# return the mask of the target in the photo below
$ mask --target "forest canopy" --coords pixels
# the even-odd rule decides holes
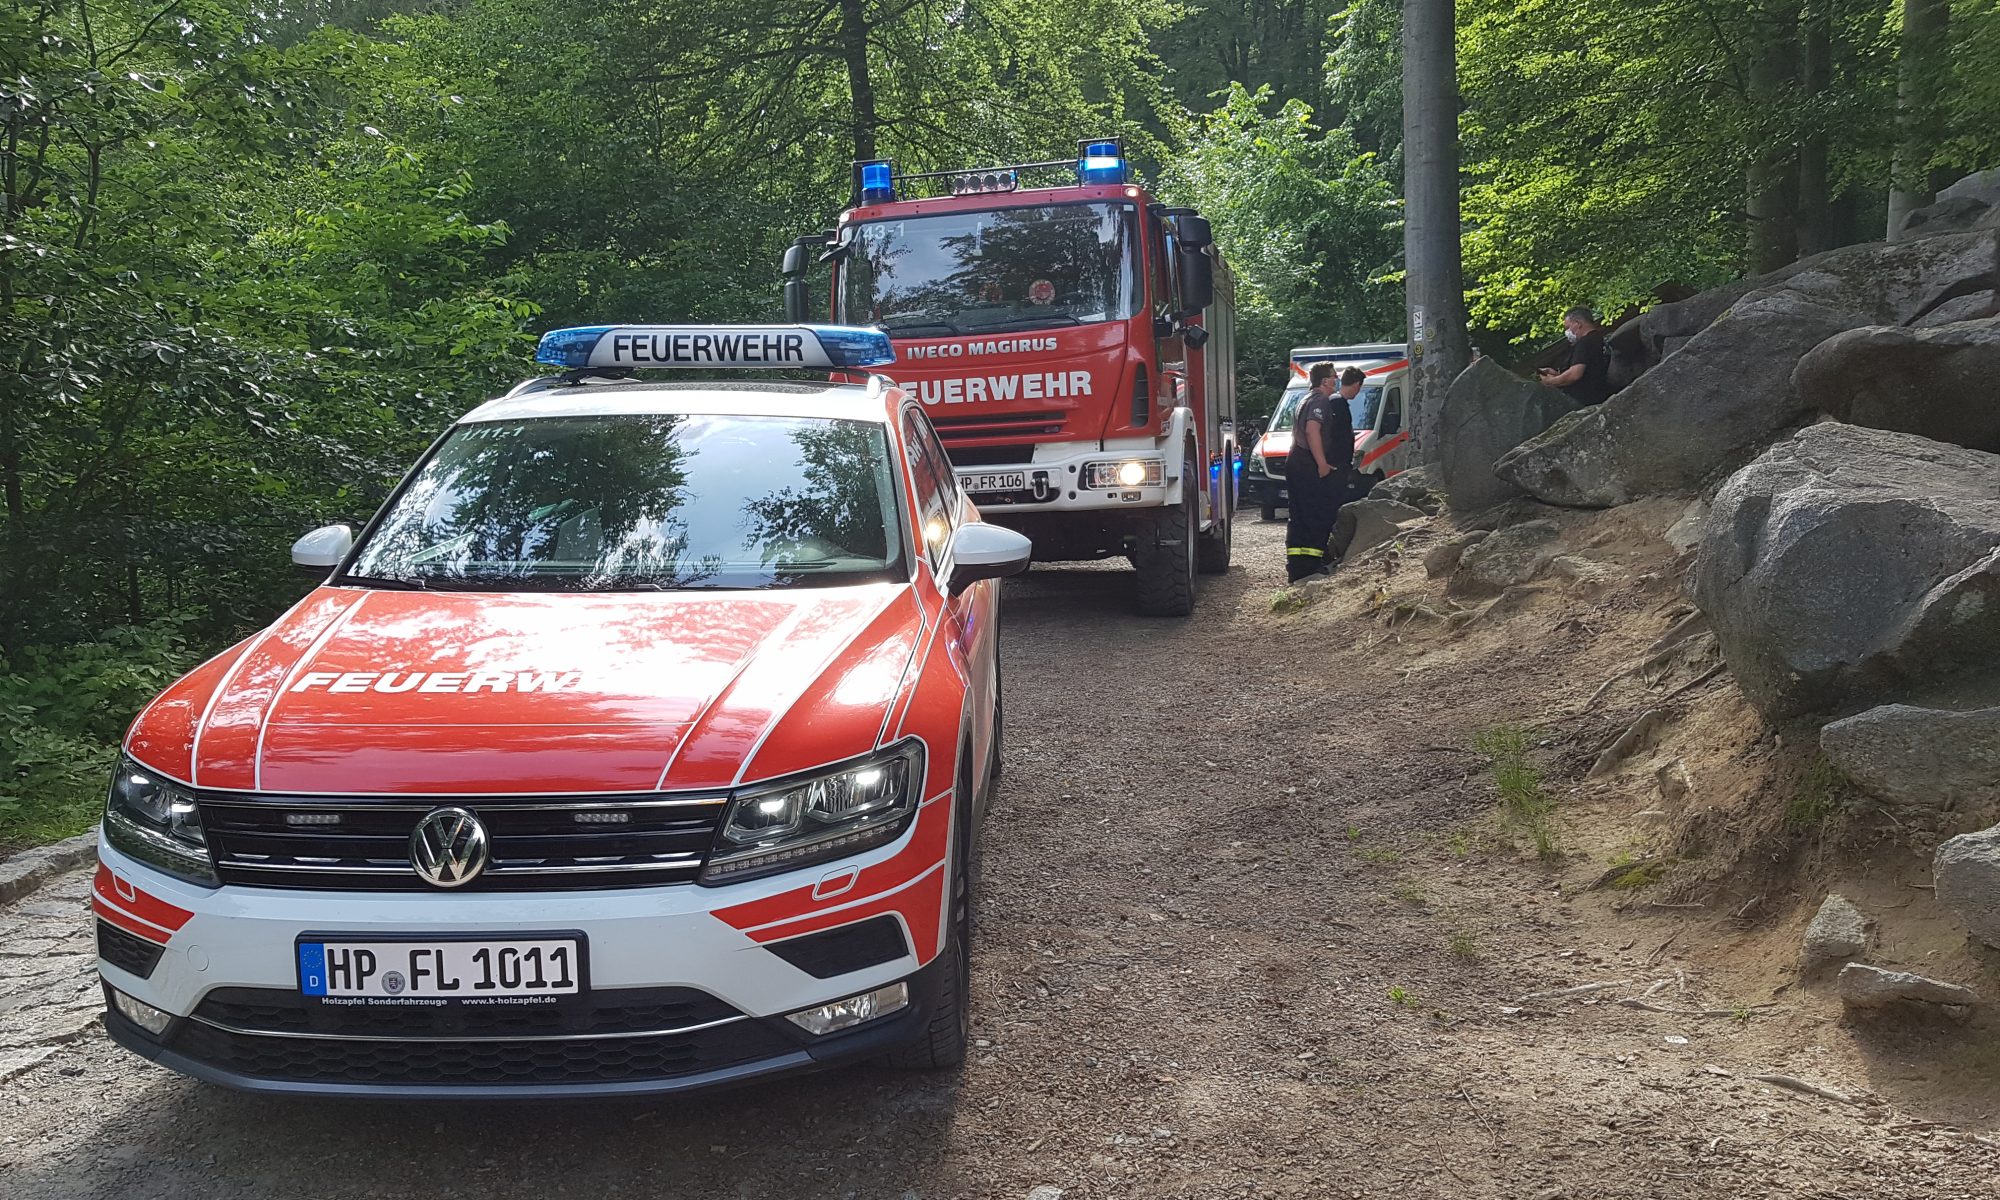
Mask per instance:
[[[180,668],[260,625],[303,589],[282,548],[312,525],[364,521],[414,455],[460,411],[523,375],[535,333],[571,322],[770,319],[779,311],[778,253],[837,215],[855,159],[889,156],[905,169],[982,165],[1065,154],[1083,136],[1121,135],[1157,188],[1210,214],[1238,280],[1246,412],[1271,403],[1289,344],[1402,338],[1399,5],[1388,0],[813,0],[784,7],[739,0],[321,0],[276,7],[231,0],[0,0],[0,549],[0,844],[83,827],[96,803],[109,750],[137,704]],[[1616,313],[1671,288],[1705,285],[1883,232],[1888,210],[2000,157],[2000,0],[1608,0],[1583,8],[1552,0],[1462,0],[1458,3],[1465,264],[1475,342],[1509,356],[1550,337],[1562,307],[1582,302]]]

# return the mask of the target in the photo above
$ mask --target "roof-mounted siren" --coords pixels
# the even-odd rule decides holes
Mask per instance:
[[[1129,164],[1122,151],[1122,138],[1097,138],[1080,141],[1077,168],[1079,183],[1083,185],[1122,184],[1129,182]]]
[[[888,336],[880,330],[842,326],[797,324],[793,325],[617,325],[564,328],[542,336],[535,361],[577,373],[627,372],[640,369],[783,369],[862,370],[894,363],[895,355]]]
[[[895,200],[894,171],[890,160],[871,160],[856,163],[854,167],[855,177],[854,181],[856,202],[860,204],[886,203]]]

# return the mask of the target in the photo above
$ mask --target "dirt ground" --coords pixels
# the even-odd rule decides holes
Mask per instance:
[[[1605,581],[1524,590],[1476,619],[1452,618],[1414,559],[1436,533],[1357,563],[1304,612],[1274,616],[1283,531],[1246,513],[1234,571],[1206,582],[1196,620],[1152,623],[1128,615],[1125,575],[1109,568],[1040,568],[1008,588],[1005,638],[1010,763],[987,835],[975,972],[975,1057],[961,1073],[931,1078],[860,1069],[679,1102],[436,1108],[260,1100],[189,1082],[115,1049],[98,1030],[81,874],[0,915],[0,1197],[923,1197],[1216,1197],[1993,1197],[2000,1157],[2000,1042],[1987,1022],[1902,1017],[1855,1024],[1795,971],[1798,932],[1829,879],[1884,915],[1884,963],[1909,962],[2000,994],[1995,977],[1927,906],[1921,846],[1882,841],[1878,866],[1776,836],[1763,816],[1783,778],[1786,748],[1750,722],[1726,676],[1699,683],[1700,662],[1587,697],[1677,620],[1677,572],[1657,534],[1673,514],[1642,511],[1575,519],[1565,535],[1580,554],[1617,570]],[[1545,863],[1499,817],[1484,758],[1468,749],[1479,731],[1510,723],[1529,730],[1557,798],[1564,858]],[[1647,706],[1671,713],[1659,745],[1602,779],[1582,779],[1599,743]],[[1589,889],[1609,863],[1672,863],[1650,887]],[[1662,810],[1654,791],[1671,754],[1692,786]],[[1750,1079],[1785,1075],[1845,1096],[1829,1100]]]

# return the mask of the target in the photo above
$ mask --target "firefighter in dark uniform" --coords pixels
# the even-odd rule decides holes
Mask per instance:
[[[1353,442],[1348,396],[1358,392],[1363,373],[1351,366],[1345,374],[1353,377],[1351,387],[1344,375],[1338,378],[1336,364],[1322,361],[1309,368],[1308,383],[1311,388],[1294,421],[1293,443],[1286,464],[1290,516],[1287,531],[1287,574],[1291,583],[1328,570],[1327,545],[1349,483]]]

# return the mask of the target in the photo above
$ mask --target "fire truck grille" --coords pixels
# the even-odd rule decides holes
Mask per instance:
[[[933,422],[955,465],[979,465],[961,459],[955,444],[969,441],[1002,438],[1036,438],[1061,435],[1064,431],[1068,414],[1062,411],[934,417]]]
[[[380,891],[428,891],[433,887],[417,875],[409,860],[409,838],[418,819],[433,809],[455,805],[475,813],[490,837],[490,865],[461,891],[515,891],[652,886],[692,882],[700,873],[727,798],[720,794],[686,796],[649,794],[579,798],[499,797],[444,797],[371,799],[202,793],[197,799],[207,841],[223,884],[292,888]]]

